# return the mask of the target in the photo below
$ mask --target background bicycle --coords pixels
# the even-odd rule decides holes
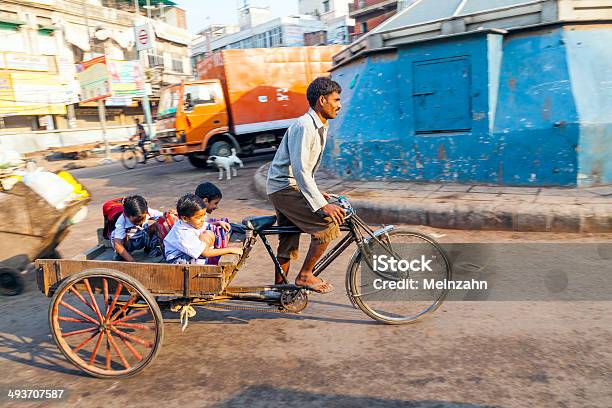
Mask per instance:
[[[121,162],[124,167],[128,169],[133,169],[139,164],[145,164],[145,158],[141,149],[137,143],[129,143],[121,146]],[[154,159],[158,162],[163,162],[167,160],[171,157],[173,161],[178,162],[183,160],[185,156],[179,155],[171,155],[173,156],[162,155],[159,147],[153,141],[146,141],[144,147],[146,154],[146,160]]]

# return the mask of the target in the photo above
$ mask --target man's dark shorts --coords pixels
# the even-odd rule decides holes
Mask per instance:
[[[315,212],[313,212],[307,201],[297,187],[290,186],[282,190],[273,193],[268,196],[276,210],[277,218],[277,224],[280,226],[296,226],[302,231],[311,235],[314,242],[321,244],[330,242],[339,237],[341,233],[338,225],[329,217],[324,217]],[[299,240],[300,234],[280,234],[279,239],[279,243],[277,256],[288,259],[296,259],[298,256]]]

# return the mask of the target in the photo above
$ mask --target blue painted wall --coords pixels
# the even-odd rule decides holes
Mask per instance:
[[[569,76],[565,43],[563,29],[558,28],[550,30],[510,35],[504,41],[498,104],[493,132],[500,145],[500,166],[501,172],[499,180],[500,184],[539,185],[575,185],[577,172],[577,157],[576,150],[579,134],[578,118]]]
[[[516,33],[504,36],[483,33],[415,44],[393,52],[371,55],[334,70],[331,75],[343,86],[343,108],[337,119],[331,122],[330,137],[323,165],[342,177],[366,180],[389,180],[396,179],[455,182],[476,182],[513,185],[572,185],[610,182],[612,178],[610,163],[610,129],[612,118],[612,52],[605,47],[612,39],[612,29],[595,28],[575,30],[566,27]]]
[[[612,44],[612,28],[597,26],[582,26],[578,27],[566,28],[564,32],[568,51],[568,63],[573,92],[580,120],[580,136],[578,154],[578,185],[587,185],[612,183],[612,54],[610,44]]]
[[[350,178],[361,178],[376,177],[372,169],[381,166],[385,168],[391,167],[390,160],[396,165],[407,166],[404,157],[406,148],[398,138],[399,123],[403,116],[397,101],[400,96],[397,69],[397,54],[379,54],[349,65],[348,69],[335,73],[334,78],[343,86],[341,114],[331,124],[333,130],[329,135],[323,165],[335,169],[338,173]],[[395,151],[392,158],[381,153],[388,149]]]

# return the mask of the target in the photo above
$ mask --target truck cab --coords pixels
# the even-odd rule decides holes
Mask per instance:
[[[156,138],[161,145],[163,153],[194,155],[210,150],[209,142],[213,136],[228,133],[228,114],[221,84],[219,80],[202,80],[200,81],[187,82],[165,88],[161,91],[156,123]],[[230,155],[228,143],[224,143],[222,151],[213,153],[219,155]]]

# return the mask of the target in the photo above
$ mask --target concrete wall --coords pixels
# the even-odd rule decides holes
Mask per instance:
[[[563,185],[572,186],[576,184],[577,168],[577,158],[576,149],[579,137],[579,122],[568,70],[566,47],[563,28],[548,29],[506,36],[504,43],[497,108],[493,132],[498,142],[500,150],[499,165],[501,171],[497,180],[482,180],[512,185]]]
[[[400,96],[398,84],[397,62],[398,58],[395,53],[381,54],[357,61],[333,73],[333,78],[339,82],[343,88],[342,97],[343,106],[340,114],[331,124],[326,150],[323,160],[323,166],[333,169],[341,176],[356,179],[367,179],[381,177],[375,166],[389,166],[393,163],[403,168],[407,166],[406,156],[408,148],[404,143],[406,139],[401,140],[398,128],[403,115],[397,102]],[[394,152],[387,152],[388,148]]]
[[[599,26],[578,26],[565,29],[564,35],[568,50],[568,63],[573,92],[580,121],[580,134],[578,160],[578,185],[588,185],[606,183],[612,183],[612,53],[609,48],[612,43],[612,24],[605,27]]]
[[[102,133],[100,128],[91,128],[87,129],[58,130],[54,131],[35,131],[28,133],[0,134],[0,148],[14,150],[20,153],[27,153],[31,152],[42,151],[50,147],[58,147],[100,142],[102,141]],[[109,141],[127,141],[134,133],[134,126],[109,126],[107,129],[107,136]]]
[[[343,108],[338,118],[331,122],[330,139],[323,164],[342,177],[368,180],[397,179],[455,182],[475,182],[511,185],[590,185],[612,182],[611,146],[612,108],[612,53],[606,46],[612,39],[612,29],[608,26],[567,26],[517,32],[506,35],[482,33],[414,44],[392,52],[374,54],[336,69],[331,75],[343,86]]]

